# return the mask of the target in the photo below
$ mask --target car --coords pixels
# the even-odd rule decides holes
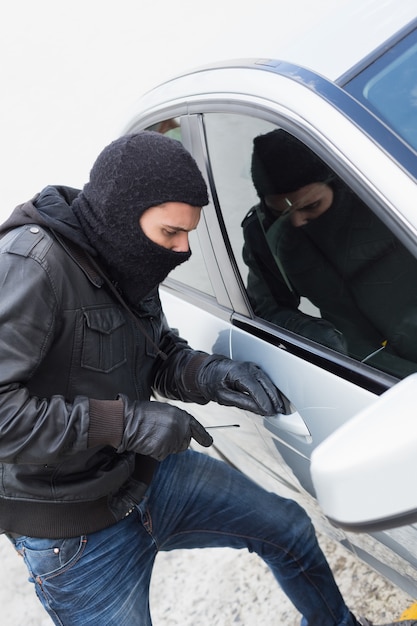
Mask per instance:
[[[268,489],[298,501],[310,514],[317,528],[337,540],[410,595],[415,595],[417,582],[417,516],[413,464],[416,440],[417,344],[417,12],[414,2],[351,1],[330,21],[295,43],[285,59],[254,58],[212,63],[172,78],[140,97],[121,133],[155,130],[182,142],[195,158],[208,184],[210,201],[195,232],[190,234],[191,259],[170,274],[159,289],[168,323],[196,349],[256,363],[267,372],[284,396],[286,411],[266,418],[231,407],[182,405],[213,431],[215,453]],[[299,201],[285,191],[258,193],[254,185],[254,139],[262,136],[275,137],[283,133],[302,146],[309,158],[327,168],[330,177],[319,181],[334,191],[337,184],[355,205],[353,211],[324,236],[323,224],[340,215],[331,210],[298,228],[291,223]],[[277,228],[263,222],[271,193],[290,207],[276,219]],[[260,264],[252,264],[255,255],[269,259],[273,285],[265,278]],[[250,248],[249,220],[257,227],[257,253]],[[285,295],[272,298],[276,285]],[[281,172],[284,160],[272,162]],[[303,174],[307,165],[292,165]],[[263,295],[253,288],[262,281]],[[262,305],[264,295],[270,306]]]

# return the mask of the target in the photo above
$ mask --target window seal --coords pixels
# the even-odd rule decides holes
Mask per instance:
[[[380,395],[399,382],[399,379],[384,372],[320,345],[296,334],[273,325],[260,319],[249,319],[237,314],[232,314],[232,325],[270,344],[281,348],[294,355],[331,373],[375,394]]]

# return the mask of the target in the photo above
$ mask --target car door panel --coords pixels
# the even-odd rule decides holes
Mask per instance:
[[[249,353],[267,371],[288,397],[293,397],[301,408],[299,415],[304,415],[314,434],[310,440],[277,425],[273,418],[266,418],[231,407],[221,407],[214,403],[199,405],[172,401],[177,405],[190,412],[205,426],[226,426],[238,424],[239,427],[218,428],[211,431],[216,453],[268,489],[282,496],[296,499],[308,512],[318,529],[342,543],[349,549],[359,554],[361,558],[386,575],[410,592],[417,581],[417,573],[412,565],[417,557],[414,526],[371,534],[360,534],[343,531],[328,523],[314,497],[310,474],[310,456],[313,449],[332,428],[351,417],[343,398],[345,394],[350,394],[358,411],[376,400],[376,396],[365,390],[355,393],[355,386],[345,381],[339,386],[340,380],[330,374],[326,386],[315,389],[316,406],[311,406],[303,380],[317,369],[315,380],[322,380],[319,368],[282,350],[277,353],[276,348],[256,337],[252,338],[232,327],[231,322],[218,323],[216,316],[203,310],[201,304],[184,304],[184,293],[164,286],[161,290],[161,299],[170,324],[189,340],[193,348],[210,351],[213,347],[223,354],[246,359]],[[284,418],[291,419],[291,413]],[[336,386],[332,388],[332,379]]]
[[[381,369],[369,367],[299,336],[293,335],[254,314],[246,291],[247,269],[242,259],[242,220],[257,198],[250,186],[249,146],[254,135],[282,126],[306,142],[331,166],[414,255],[417,248],[416,182],[406,173],[408,161],[404,158],[405,167],[398,167],[385,149],[394,142],[400,154],[400,143],[378,124],[372,122],[367,133],[360,126],[371,117],[346,94],[334,86],[321,95],[323,80],[310,72],[306,83],[302,69],[267,61],[257,63],[265,71],[250,70],[251,81],[244,65],[204,70],[171,83],[167,97],[172,99],[172,115],[181,115],[182,139],[199,164],[210,190],[210,204],[204,208],[202,222],[199,227],[202,254],[213,289],[200,294],[199,274],[202,264],[190,280],[179,275],[177,283],[169,278],[161,289],[161,297],[169,324],[188,340],[193,348],[219,353],[241,360],[252,360],[264,368],[288,399],[289,410],[283,415],[262,417],[231,407],[220,407],[215,404],[183,406],[207,426],[233,426],[213,430],[214,447],[221,456],[264,486],[286,497],[293,497],[309,512],[317,526],[355,551],[366,561],[408,590],[415,589],[416,576],[415,526],[376,533],[351,533],[332,526],[325,519],[315,499],[310,472],[310,460],[313,450],[333,432],[376,401],[380,393],[396,383],[397,378]],[[206,119],[213,113],[223,116],[228,114],[252,117],[249,131],[236,124],[230,129],[211,128]],[[217,169],[210,133],[214,130],[219,147]],[[385,133],[383,150],[371,136],[373,131]],[[157,120],[158,95],[156,91],[152,96],[152,119]],[[169,103],[165,101],[160,107],[161,115],[170,116]],[[224,142],[228,138],[233,149],[224,151]],[[314,307],[305,309],[306,313],[317,315]],[[193,257],[185,270],[192,273]],[[165,98],[163,87],[159,95]],[[230,163],[234,178],[230,177]]]

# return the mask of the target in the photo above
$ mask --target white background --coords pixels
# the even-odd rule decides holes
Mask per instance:
[[[0,100],[1,199],[0,219],[6,217],[15,205],[30,198],[47,184],[61,184],[79,187],[86,182],[93,161],[104,146],[120,134],[138,97],[163,80],[183,71],[213,60],[242,57],[278,57],[287,44],[302,42],[303,32],[312,28],[330,8],[337,9],[346,4],[346,0],[257,0],[251,8],[240,0],[211,0],[207,4],[196,0],[74,0],[67,2],[56,0],[3,0],[0,11],[0,82],[2,89]]]
[[[28,199],[48,184],[82,186],[87,179],[90,167],[101,149],[121,132],[139,96],[156,84],[182,71],[211,61],[241,57],[281,57],[287,46],[303,43],[303,33],[310,31],[329,9],[338,10],[352,0],[256,0],[251,7],[240,0],[215,0],[205,3],[192,0],[74,0],[65,3],[60,0],[3,0],[0,10],[0,82],[2,89],[0,100],[0,221],[8,215],[15,205]],[[294,626],[299,623],[299,616],[280,592],[262,562],[244,554],[198,552],[160,556],[155,573],[154,609],[155,624],[197,626],[201,625],[227,626],[235,623]],[[352,609],[380,622],[398,616],[411,600],[330,543],[324,548],[347,601]],[[0,601],[2,621],[6,626],[42,626],[51,623],[37,601],[22,563],[4,537],[0,539]]]

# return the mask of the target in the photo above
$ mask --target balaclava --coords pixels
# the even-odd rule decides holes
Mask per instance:
[[[143,298],[162,282],[171,270],[190,257],[191,252],[173,252],[151,241],[143,232],[139,224],[139,218],[146,209],[167,202],[183,202],[200,208],[208,203],[206,184],[193,158],[178,141],[154,132],[144,131],[136,134],[126,135],[114,141],[101,152],[91,169],[89,181],[71,205],[88,239],[104,263],[112,279],[132,306],[137,307]]]
[[[288,193],[314,182],[328,182],[332,175],[331,170],[306,146],[284,130],[278,129],[254,139],[254,145],[252,157],[252,179],[256,190],[261,200],[267,195]]]

